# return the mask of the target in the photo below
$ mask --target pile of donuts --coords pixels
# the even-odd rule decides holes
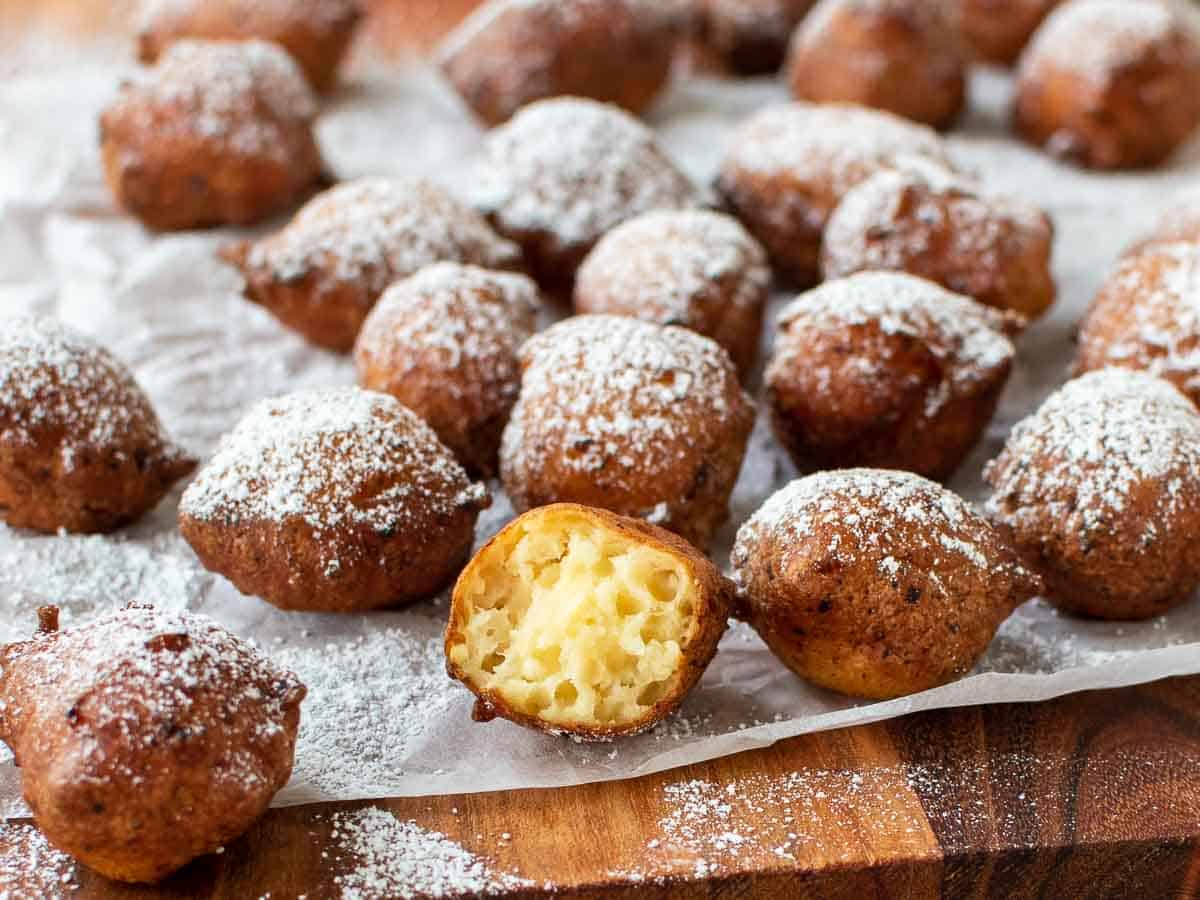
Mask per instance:
[[[675,710],[711,661],[731,616],[748,622],[783,663],[812,684],[861,698],[893,698],[965,676],[1016,607],[1039,595],[1071,614],[1116,620],[1154,617],[1190,598],[1200,573],[1200,197],[1172,212],[1116,265],[1083,323],[1073,378],[1016,428],[984,475],[994,491],[981,511],[943,487],[988,427],[1018,354],[1013,341],[1054,303],[1051,219],[1028,201],[995,194],[957,166],[939,133],[961,113],[967,60],[1018,61],[1015,123],[1024,137],[1088,167],[1148,166],[1164,160],[1200,123],[1200,41],[1189,13],[1169,0],[958,0],[695,0],[490,0],[446,40],[438,62],[466,103],[488,126],[468,202],[423,178],[374,177],[332,184],[312,128],[360,17],[352,0],[171,2],[152,6],[138,44],[145,68],[100,116],[104,169],[118,204],[155,231],[255,223],[304,204],[273,233],[224,245],[212,262],[241,272],[245,295],[313,344],[353,356],[359,384],[267,398],[248,410],[182,492],[178,526],[203,565],[280,609],[355,614],[424,601],[454,583],[445,642],[448,672],[476,694],[475,714],[583,739],[610,739],[648,729]],[[304,686],[251,645],[203,616],[137,604],[65,631],[47,606],[35,637],[0,650],[0,734],[22,766],[24,795],[49,840],[104,875],[153,882],[244,832],[290,775]],[[138,520],[199,466],[168,434],[126,366],[88,337],[50,318],[15,317],[0,330],[0,514],[11,528],[107,534]],[[734,131],[712,190],[691,183],[638,120],[684,55],[743,73],[782,70],[797,100],[758,111]],[[738,529],[727,578],[705,554],[724,521],[757,412],[747,391],[761,376],[773,432],[800,472]],[[496,477],[519,515],[471,557],[476,523]],[[802,290],[777,316],[769,359],[757,364],[771,286]]]

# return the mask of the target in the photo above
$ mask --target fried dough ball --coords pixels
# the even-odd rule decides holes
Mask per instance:
[[[282,230],[263,238],[235,243],[222,249],[221,256],[242,271],[247,298],[269,309],[280,321],[317,345],[340,352],[349,352],[369,312],[388,285],[438,261],[464,262],[491,268],[520,268],[520,249],[497,235],[477,213],[431,182],[417,177],[382,178],[372,177],[352,181],[327,190],[308,202]]]
[[[1200,40],[1184,12],[1158,0],[1070,0],[1051,13],[1022,56],[1019,67],[1015,112],[1016,127],[1027,140],[1057,156],[1091,168],[1108,169],[1154,166],[1166,160],[1200,123]]]
[[[388,289],[367,320],[354,348],[359,384],[365,388],[390,394],[422,418],[470,472],[490,476],[496,472],[500,437],[517,396],[520,380],[519,349],[535,330],[539,296],[535,283],[524,276],[451,263],[436,263]]]
[[[699,680],[714,655],[732,609],[733,587],[710,561],[678,536],[640,520],[574,504],[553,504],[524,513],[482,548],[462,573],[455,586],[445,644],[449,675],[463,682],[478,697],[473,716],[479,722],[500,716],[528,727],[589,740],[603,740],[647,730],[675,710]]]
[[[1140,254],[1125,258],[1098,292],[1081,326],[1075,375],[1111,366],[1142,370],[1171,382],[1200,407],[1200,244],[1165,244],[1143,250]]]
[[[1086,374],[1068,383],[1014,429],[1002,453],[986,468],[985,477],[995,490],[986,509],[1046,582],[1049,600],[1066,611],[1106,619],[1141,619],[1155,616],[1188,599],[1200,580],[1200,417],[1186,397],[1166,381],[1141,372],[1110,368]]]
[[[713,341],[682,328],[660,326],[625,317],[586,315],[567,319],[534,336],[522,350],[523,377],[519,397],[502,440],[500,467],[503,484],[517,512],[560,501],[581,503],[640,518],[670,529],[703,549],[728,515],[728,500],[739,472],[754,418],[754,407],[739,385],[736,370],[727,353]]]
[[[730,209],[765,247],[777,271],[802,286],[817,281],[822,234],[829,217],[847,191],[880,169],[903,167],[914,156],[952,168],[942,141],[934,131],[882,112],[851,106],[794,103],[769,107],[751,116],[735,130],[717,180],[717,188]]]
[[[797,298],[780,313],[779,331],[765,377],[774,430],[800,470],[868,466],[909,470],[938,480],[950,477],[973,447],[991,419],[1009,375],[1015,350],[1006,334],[1016,326],[1012,318],[924,280],[900,273],[868,272],[829,282]]]
[[[1044,19],[1061,0],[953,0],[955,7],[954,16],[961,37],[976,58],[983,61],[1007,66],[1013,64]]]
[[[815,0],[693,0],[700,12],[704,43],[737,72],[749,75],[778,71],[784,60],[789,42],[796,27],[814,5]]]
[[[966,100],[965,65],[961,45],[944,0],[822,0],[797,29],[788,52],[786,78],[795,98],[820,103],[850,103],[879,109],[941,129],[949,127],[962,111]]]
[[[916,170],[879,172],[850,191],[832,215],[825,230],[822,258],[822,273],[828,280],[867,270],[900,270],[928,279],[992,307],[1014,311],[1029,319],[1040,317],[1053,303],[1056,292],[1050,261],[1054,232],[1052,221],[1042,210],[1017,198],[992,194],[936,166],[923,173]]]
[[[10,746],[22,771],[23,794],[47,840],[103,876],[125,882],[157,882],[198,856],[218,851],[252,826],[290,777],[304,687],[294,674],[277,668],[253,647],[204,616],[135,604],[67,631],[57,631],[57,608],[39,610],[42,628],[35,638],[0,648],[0,738]]]
[[[232,40],[260,39],[280,45],[297,63],[314,89],[328,91],[335,83],[337,70],[349,47],[362,13],[354,0],[150,0],[143,5],[141,26],[138,35],[138,56],[143,63],[153,63],[172,44],[181,39]]]
[[[284,610],[353,612],[408,604],[436,593],[453,578],[471,550],[476,517],[491,501],[482,485],[474,484],[425,423],[391,396],[353,388],[337,388],[302,392],[258,403],[226,437],[182,497],[179,520],[181,532],[206,567],[225,576],[244,594],[258,596]]]
[[[155,67],[122,87],[120,95],[100,116],[101,147],[106,178],[117,202],[151,229],[172,230],[257,222],[283,209],[312,188],[322,176],[323,162],[311,128],[318,109],[311,91],[293,60],[278,46],[260,41],[216,42],[187,40],[171,44]]]
[[[133,521],[157,505],[173,484],[193,470],[197,462],[168,439],[150,402],[126,367],[106,350],[83,335],[53,319],[37,317],[0,318],[0,517],[12,526],[47,532],[109,532]]]
[[[637,115],[648,107],[669,79],[675,40],[682,25],[661,0],[489,0],[445,39],[438,57],[443,72],[479,118],[489,125],[502,124],[528,103],[552,97],[570,95],[615,104]]]
[[[773,495],[738,532],[731,560],[746,618],[780,660],[801,677],[820,686],[857,697],[887,699],[923,691],[960,678],[970,670],[989,645],[999,625],[1042,586],[990,524],[957,495],[912,473],[874,469],[852,469],[815,474],[792,482]]]
[[[476,201],[500,232],[520,244],[536,278],[546,287],[569,290],[577,267],[602,235],[629,218],[658,208],[675,209],[702,206],[700,193],[660,149],[653,132],[618,108],[574,97],[540,101],[521,110],[509,123],[492,130],[486,138]]]
[[[624,315],[660,324],[685,326],[723,345],[744,377],[756,358],[771,277],[764,249],[734,218],[705,210],[653,211],[626,222],[604,236],[579,268],[574,291],[575,312]]]

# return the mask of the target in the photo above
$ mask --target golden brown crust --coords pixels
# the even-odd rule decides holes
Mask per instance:
[[[751,116],[734,131],[715,186],[729,209],[764,246],[778,274],[804,288],[819,281],[821,238],[829,216],[849,190],[881,169],[904,167],[912,157],[952,168],[943,143],[932,130],[881,111],[847,105],[795,103],[769,107]]]
[[[567,734],[586,740],[608,740],[646,731],[675,711],[698,682],[715,654],[733,610],[735,588],[707,557],[680,536],[640,519],[619,515],[607,510],[570,503],[557,503],[529,511],[511,522],[480,549],[459,578],[454,590],[445,639],[448,674],[465,685],[478,697],[472,715],[476,721],[484,722],[501,717],[526,727],[557,734]],[[684,651],[684,666],[672,687],[639,720],[618,728],[587,723],[552,723],[514,709],[497,691],[484,689],[475,683],[464,669],[450,660],[450,648],[463,640],[467,613],[461,590],[472,568],[531,519],[554,515],[573,515],[612,532],[622,538],[669,554],[684,565],[695,585],[697,602],[696,628]]]
[[[901,273],[869,272],[830,282],[801,296],[781,314],[774,350],[765,375],[774,431],[802,473],[852,465],[904,469],[938,480],[950,477],[976,443],[991,419],[1010,372],[1015,350],[1006,335],[1008,322],[1003,315],[925,281]]]
[[[623,317],[587,315],[570,318],[531,338],[522,352],[524,371],[521,392],[502,441],[500,469],[506,491],[518,511],[562,501],[602,507],[624,515],[648,518],[704,548],[728,514],[728,499],[738,475],[754,419],[754,407],[741,388],[731,359],[715,342],[682,328],[659,326]]]
[[[180,531],[207,569],[223,574],[244,594],[260,597],[283,609],[346,612],[404,605],[431,596],[452,580],[471,550],[476,518],[489,501],[486,489],[473,483],[429,428],[391,396],[351,388],[305,392],[259,403],[227,437],[182,497],[179,516]]]
[[[1141,619],[1155,616],[1190,598],[1200,579],[1200,461],[1200,416],[1186,398],[1167,382],[1144,373],[1110,368],[1078,377],[1048,399],[1038,411],[1015,427],[1003,451],[987,468],[984,476],[996,491],[988,503],[988,512],[1027,560],[1045,579],[1049,600],[1069,612],[1106,619]]]
[[[579,268],[572,302],[577,313],[624,315],[659,324],[684,326],[718,342],[728,351],[744,380],[748,376],[758,352],[764,310],[772,281],[765,251],[735,219],[715,212],[700,210],[650,212],[627,222],[605,235]]]
[[[520,381],[519,349],[534,332],[540,299],[536,285],[524,276],[450,263],[440,263],[425,268],[387,290],[367,320],[356,342],[354,355],[360,386],[392,395],[427,422],[471,474],[495,475],[501,436],[518,393]]]
[[[954,0],[955,6],[954,14],[956,24],[966,44],[975,57],[983,61],[1008,66],[1014,63],[1042,21],[1061,0]]]
[[[340,352],[350,352],[368,314],[386,287],[428,265],[441,261],[460,262],[501,269],[517,269],[521,267],[520,248],[494,233],[481,216],[434,183],[421,178],[364,178],[338,185],[311,199],[282,230],[260,239],[237,242],[222,248],[219,255],[243,273],[246,297],[270,310],[278,319],[316,345]]]
[[[353,0],[247,0],[170,0],[151,6],[137,36],[138,59],[150,65],[173,43],[182,39],[227,40],[261,39],[281,45],[298,64],[314,89],[323,92],[333,88],[339,67],[349,47],[363,13]]]
[[[22,770],[23,794],[49,841],[107,878],[133,882],[157,882],[196,857],[215,851],[247,830],[290,776],[304,687],[291,673],[278,670],[250,646],[204,617],[133,606],[69,631],[43,630],[34,639],[0,648],[0,737],[10,746]]]
[[[614,104],[638,115],[649,106],[669,78],[678,23],[652,0],[490,0],[446,39],[438,60],[447,78],[484,123],[495,126],[509,119],[519,108],[537,100],[557,96],[585,97]]]
[[[173,484],[193,470],[197,461],[169,441],[149,401],[125,366],[89,339],[51,319],[18,317],[4,320],[0,343],[0,398],[0,445],[0,515],[9,525],[47,532],[110,532],[133,521],[158,504]]]
[[[1111,366],[1142,370],[1168,380],[1200,407],[1200,315],[1196,306],[1200,290],[1200,244],[1148,244],[1138,253],[1126,256],[1101,287],[1081,325],[1074,371],[1077,375]]]
[[[858,697],[888,699],[935,687],[964,676],[986,649],[1002,621],[1040,589],[1039,578],[1027,570],[997,532],[963,500],[935,484],[908,473],[868,469],[851,469],[821,473],[793,482],[773,496],[740,530],[731,559],[746,617],[776,655],[798,675],[822,686]]]
[[[816,102],[853,103],[882,110],[939,128],[948,128],[963,110],[966,98],[965,68],[961,46],[943,0],[822,0],[796,31],[788,55],[786,78],[795,98]]]
[[[296,64],[277,46],[257,41],[237,42],[180,41],[172,45],[155,66],[136,81],[125,84],[118,98],[100,117],[101,149],[107,182],[118,203],[152,229],[170,230],[257,222],[285,207],[306,193],[322,176],[323,163],[311,128],[317,106]]]
[[[1030,320],[1040,317],[1053,303],[1057,293],[1050,262],[1054,233],[1051,219],[1040,209],[1013,197],[990,194],[966,181],[932,166],[928,172],[880,172],[847,193],[827,224],[822,255],[822,272],[825,279],[842,277],[859,271],[897,270],[923,277],[986,305],[1015,312]]]
[[[1149,167],[1164,162],[1200,123],[1200,43],[1190,25],[1166,2],[1127,3],[1122,0],[1076,0],[1053,11],[1023,54],[1019,68],[1014,123],[1025,139],[1055,155],[1094,169]]]

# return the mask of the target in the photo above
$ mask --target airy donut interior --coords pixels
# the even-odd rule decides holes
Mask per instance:
[[[495,692],[513,709],[552,723],[614,729],[637,722],[676,685],[684,663],[684,652],[697,627],[697,587],[684,560],[602,525],[582,514],[551,508],[524,519],[481,552],[464,575],[456,602],[462,603],[466,621],[449,650],[450,658],[476,685]]]

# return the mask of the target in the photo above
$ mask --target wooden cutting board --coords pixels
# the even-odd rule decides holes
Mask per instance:
[[[533,885],[471,896],[851,898],[998,897],[1005,898],[1200,897],[1200,676],[1122,690],[1075,695],[1051,702],[942,711],[785,741],[775,747],[631,781],[552,790],[382,801],[375,805],[460,843],[497,872],[517,872]],[[275,811],[222,855],[205,858],[157,888],[120,887],[81,870],[74,875],[79,900],[130,898],[320,898],[340,896],[337,878],[355,867],[331,842],[332,814],[366,804],[337,804]],[[16,896],[38,896],[26,886],[10,885]]]

